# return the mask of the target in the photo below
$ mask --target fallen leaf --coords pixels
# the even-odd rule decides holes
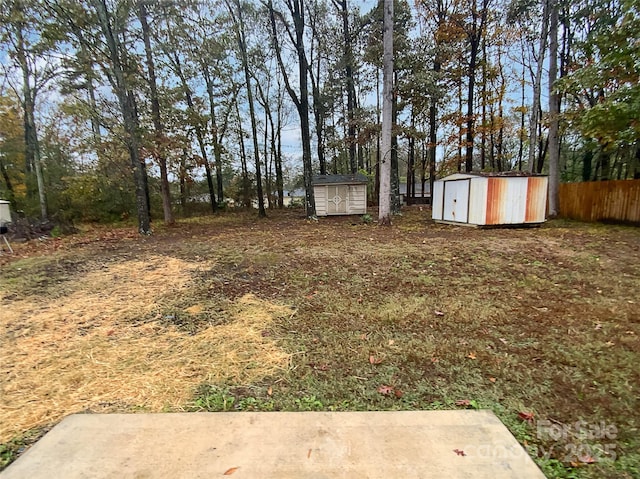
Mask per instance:
[[[388,346],[389,344],[390,346],[394,344],[396,342],[392,339],[391,338],[388,342]]]
[[[203,312],[204,310],[204,306],[202,305],[194,305],[185,309],[186,312],[192,315],[197,315]]]
[[[467,399],[461,399],[463,400],[458,400],[454,403],[458,406],[463,406],[467,407],[471,405],[471,401]]]
[[[533,422],[534,417],[534,413],[532,412],[525,412],[521,411],[518,413],[518,417],[522,420],[529,422]]]
[[[273,390],[271,386],[270,386],[267,391],[267,395],[270,396],[272,396],[273,392]]]
[[[445,314],[444,312],[437,310],[435,310],[434,313],[436,316],[444,316]]]
[[[474,352],[470,352],[467,356],[467,358],[474,360],[476,360],[476,353]]]
[[[587,464],[593,464],[597,462],[597,460],[592,456],[590,455],[587,455],[579,457],[580,462]]]
[[[438,358],[434,357],[432,357],[431,360],[432,363],[437,363],[439,361]]]
[[[402,398],[403,394],[403,392],[401,390],[397,389],[394,391],[395,397],[399,399]]]
[[[236,472],[239,467],[232,467],[223,473],[223,475],[231,475]]]
[[[394,392],[394,388],[393,386],[383,385],[379,387],[377,391],[381,394],[386,395],[388,395]]]
[[[370,364],[375,365],[381,364],[383,360],[380,358],[376,358],[375,356],[371,355],[369,358],[369,360]]]
[[[323,364],[309,363],[308,366],[317,371],[328,371],[329,369],[329,365],[325,363],[326,364]]]
[[[455,449],[452,451],[454,452],[459,456],[466,456],[466,455],[463,450]]]
[[[602,329],[602,325],[603,324],[599,323],[595,325],[594,329],[596,330],[600,330]]]
[[[494,377],[490,377],[489,380],[490,382],[494,383],[496,382],[496,378]]]

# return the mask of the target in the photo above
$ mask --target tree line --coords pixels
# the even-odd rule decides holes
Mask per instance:
[[[380,185],[383,78],[383,5],[340,0],[84,0],[3,0],[0,15],[2,78],[0,90],[0,195],[26,214],[46,218],[55,213],[71,220],[107,220],[132,214],[137,216],[140,232],[148,235],[152,216],[172,224],[175,212],[186,213],[195,199],[204,198],[213,213],[230,201],[247,206],[255,202],[260,216],[284,203],[287,188],[302,187],[307,216],[315,216],[312,174],[364,172]],[[393,62],[391,98],[390,169],[384,168],[384,186],[389,175],[392,210],[399,209],[399,183],[406,183],[408,197],[423,195],[437,176],[459,171],[525,171],[550,174],[552,187],[558,181],[640,178],[640,109],[639,54],[640,14],[633,0],[418,0],[413,4],[400,0],[393,1]],[[285,151],[294,141],[296,153]]]

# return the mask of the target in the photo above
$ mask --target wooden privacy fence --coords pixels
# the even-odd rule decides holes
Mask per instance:
[[[640,223],[640,180],[619,180],[617,181],[607,181],[576,183],[565,183],[560,185],[559,196],[560,216],[583,221],[608,221]]]

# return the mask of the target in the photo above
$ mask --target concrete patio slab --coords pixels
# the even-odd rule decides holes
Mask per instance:
[[[459,410],[454,411],[342,412],[201,413],[157,414],[74,415],[67,417],[0,475],[0,479],[153,478],[208,478],[230,476],[234,478],[289,478],[294,479],[355,478],[491,478],[543,479],[544,475],[496,416],[490,411]]]

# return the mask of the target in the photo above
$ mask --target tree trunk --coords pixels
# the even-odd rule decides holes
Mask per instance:
[[[157,81],[148,25],[146,8],[143,1],[138,1],[138,17],[140,21],[145,49],[146,61],[148,73],[148,82],[150,90],[150,98],[152,119],[155,132],[155,142],[154,155],[159,166],[160,172],[160,185],[163,208],[164,220],[165,224],[170,225],[174,224],[174,219],[171,204],[171,198],[168,177],[167,163],[165,149],[165,143],[164,126],[161,119],[159,97],[157,87]]]
[[[463,106],[462,81],[462,74],[461,74],[458,82],[458,112],[460,112],[458,131],[457,159],[457,171],[460,172],[462,171],[462,166],[463,160],[462,153],[462,149],[464,138],[464,129],[463,127],[464,123],[462,115]]]
[[[22,99],[25,146],[25,172],[35,171],[41,218],[43,220],[47,220],[48,216],[46,195],[43,175],[41,161],[39,141],[35,121],[35,108],[36,90],[30,86],[33,79],[32,71],[27,58],[26,49],[23,33],[23,26],[22,22],[18,22],[15,32],[16,37],[15,42],[15,51],[22,74],[23,84],[23,95]],[[33,189],[27,188],[27,194],[32,195]]]
[[[242,63],[245,79],[252,131],[255,167],[256,169],[256,188],[258,199],[258,213],[259,217],[266,217],[266,213],[264,199],[259,148],[257,134],[257,124],[251,80],[251,76],[249,68],[245,34],[245,30],[240,0],[235,0],[235,4],[237,8],[237,17],[230,5],[227,5],[236,25],[236,35]]]
[[[322,56],[318,55],[316,61],[311,57],[308,67],[308,72],[311,83],[312,95],[313,99],[312,106],[313,113],[316,126],[316,148],[320,172],[322,175],[326,174],[325,141],[324,136],[325,128],[324,124],[326,111],[322,96],[320,89],[320,80],[322,61]],[[316,18],[311,14],[311,20],[312,42],[318,35],[316,24]]]
[[[408,140],[409,142],[409,147],[407,165],[405,200],[407,205],[411,205],[415,196],[415,123],[415,111],[412,105],[411,112],[411,127],[412,133]]]
[[[393,106],[393,25],[394,19],[393,0],[384,0],[383,27],[383,90],[382,139],[380,170],[379,175],[380,179],[379,202],[378,224],[384,226],[391,226],[391,170]]]
[[[550,38],[549,67],[549,113],[550,117],[549,134],[549,217],[554,218],[558,216],[559,212],[559,156],[560,152],[558,131],[559,127],[560,101],[559,96],[556,89],[558,53],[558,22],[559,24],[558,0],[550,0],[551,5],[550,10],[550,25],[549,34]]]
[[[356,124],[355,120],[356,96],[354,77],[353,73],[354,67],[353,49],[352,48],[353,43],[350,32],[347,0],[334,0],[334,4],[337,7],[342,20],[343,52],[343,58],[347,95],[347,142],[349,154],[349,167],[351,173],[356,173],[358,166],[356,156]]]
[[[538,142],[537,134],[538,134],[539,113],[540,109],[540,100],[541,82],[543,70],[543,64],[547,43],[549,19],[549,0],[544,0],[542,24],[540,38],[539,57],[533,87],[533,102],[530,120],[529,131],[529,154],[528,156],[530,172],[536,172],[536,146]]]
[[[187,216],[187,199],[188,195],[187,188],[187,169],[186,165],[188,153],[186,148],[183,148],[182,154],[180,160],[180,171],[179,175],[180,189],[180,202],[183,215]]]
[[[277,122],[276,135],[277,147],[275,159],[276,177],[276,186],[278,194],[278,208],[284,208],[284,183],[282,167],[282,137],[281,133],[282,127],[282,107],[281,86],[278,80],[278,92],[277,115]]]
[[[391,193],[391,212],[395,215],[400,214],[401,209],[401,205],[399,189],[399,171],[398,148],[398,141],[396,129],[398,112],[397,101],[397,93],[394,88],[393,93],[392,116],[392,133],[391,156],[391,179],[390,183]],[[393,85],[397,84],[397,72],[394,71]]]
[[[482,54],[483,56],[481,64],[482,85],[481,86],[481,103],[482,101],[481,110],[481,136],[480,159],[480,167],[481,171],[484,171],[486,166],[486,154],[487,132],[487,61],[486,40],[482,39]],[[491,128],[491,147],[493,150],[493,128]],[[491,127],[493,127],[493,113],[491,116]]]
[[[522,172],[523,160],[524,141],[525,135],[525,86],[526,84],[525,79],[525,75],[524,64],[523,67],[521,85],[521,95],[520,118],[519,147],[518,150],[518,170]]]
[[[501,60],[502,58],[500,45],[498,48],[498,68],[501,82],[499,87],[498,110],[499,127],[498,131],[497,154],[497,162],[499,167],[499,171],[503,171],[505,168],[504,147],[504,127],[505,123],[504,118],[504,98],[506,90],[506,81],[504,73],[504,69]],[[509,169],[511,169],[512,165],[509,165]]]
[[[124,69],[121,59],[121,48],[117,34],[113,29],[105,0],[91,0],[96,9],[99,23],[108,49],[111,66],[115,82],[115,90],[123,118],[125,134],[125,142],[128,150],[134,177],[136,204],[139,230],[140,234],[147,235],[151,234],[149,209],[147,192],[145,185],[146,168],[140,156],[140,145],[138,120]]]
[[[433,190],[433,186],[435,181],[436,163],[437,130],[437,107],[438,105],[436,96],[434,94],[430,100],[429,113],[429,135],[428,154],[430,195]],[[441,70],[441,64],[438,53],[436,53],[433,70],[437,76]],[[423,178],[422,186],[423,196],[424,196],[425,183]],[[424,164],[423,166],[423,177],[424,179]]]
[[[473,20],[471,32],[468,34],[470,45],[470,54],[468,70],[469,82],[468,81],[466,127],[466,141],[465,164],[465,171],[470,173],[473,169],[473,158],[475,127],[474,105],[475,79],[479,46],[483,36],[485,22],[487,15],[487,9],[489,0],[480,0],[484,3],[479,18],[478,16],[476,0],[473,0],[472,13]]]
[[[305,199],[306,217],[316,219],[316,211],[312,180],[311,137],[310,133],[307,72],[308,68],[304,43],[304,15],[303,0],[293,0],[287,4],[293,19],[295,34],[295,47],[297,52],[300,95],[296,94],[291,85],[286,68],[283,62],[277,37],[275,14],[271,0],[268,5],[273,41],[278,62],[283,78],[287,92],[296,106],[300,118],[303,154],[303,171],[305,190]]]
[[[235,100],[235,106],[238,124],[238,136],[240,151],[241,170],[242,182],[241,188],[242,196],[242,201],[245,208],[251,207],[250,188],[250,181],[248,173],[246,152],[244,142],[244,135],[242,127],[242,120],[237,99]]]
[[[221,143],[226,129],[227,121],[225,121],[221,132],[217,123],[217,118],[215,106],[215,100],[213,79],[211,77],[207,63],[203,62],[201,68],[205,81],[209,102],[209,109],[211,121],[211,133],[215,163],[217,185],[218,201],[220,202],[224,201],[222,162],[222,147]]]
[[[195,106],[191,89],[184,74],[179,54],[175,51],[171,53],[167,52],[171,57],[174,71],[180,80],[188,109],[195,121],[194,125],[194,130],[198,144],[206,176],[212,213],[216,213],[217,209],[217,204],[216,197],[210,163],[208,157],[204,133],[198,119],[198,113]]]

